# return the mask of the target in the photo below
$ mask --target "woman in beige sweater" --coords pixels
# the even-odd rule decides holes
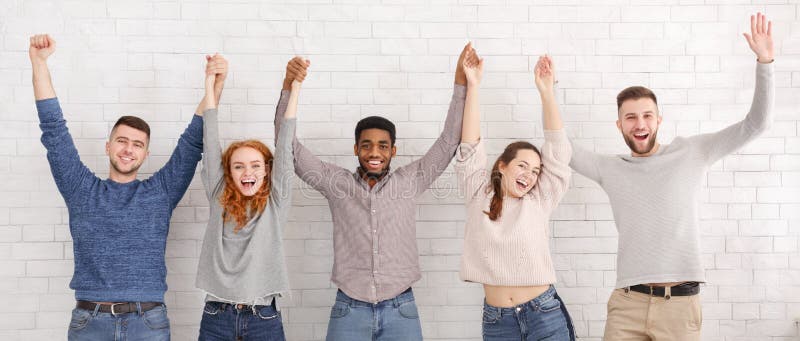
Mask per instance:
[[[484,141],[480,137],[480,123],[478,99],[478,88],[482,76],[483,62],[472,49],[464,62],[468,83],[462,131],[462,143],[457,152],[456,170],[466,198],[467,214],[464,251],[462,257],[460,276],[463,281],[482,283],[484,287],[483,332],[484,340],[575,340],[574,331],[568,312],[553,286],[556,278],[549,250],[549,217],[568,188],[571,171],[569,167],[571,148],[563,128],[554,92],[554,76],[553,63],[548,56],[540,57],[534,71],[536,84],[541,96],[543,116],[544,142],[541,151],[528,142],[520,141],[509,144],[489,171]]]

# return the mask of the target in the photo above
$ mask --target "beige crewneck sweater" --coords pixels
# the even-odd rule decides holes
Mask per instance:
[[[462,143],[457,152],[456,170],[460,187],[465,194],[467,213],[464,247],[461,261],[460,278],[465,281],[502,286],[527,286],[551,284],[557,282],[549,247],[549,217],[568,188],[571,171],[569,165],[571,154],[571,146],[563,130],[545,132],[545,142],[542,148],[542,170],[535,186],[528,194],[520,198],[504,197],[501,217],[496,221],[491,221],[484,211],[488,211],[492,195],[489,179],[491,168],[488,164],[483,140],[475,144]]]

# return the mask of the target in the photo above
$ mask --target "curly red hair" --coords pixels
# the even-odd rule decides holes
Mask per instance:
[[[222,165],[224,172],[225,187],[220,196],[220,202],[223,208],[223,222],[232,221],[236,221],[236,226],[234,230],[238,232],[248,221],[248,209],[251,212],[263,213],[269,198],[271,187],[271,167],[273,159],[273,155],[269,148],[261,142],[257,140],[244,140],[234,142],[227,148],[222,157]],[[246,197],[238,190],[231,173],[231,157],[236,150],[245,147],[253,148],[264,156],[266,174],[261,187],[253,196]]]

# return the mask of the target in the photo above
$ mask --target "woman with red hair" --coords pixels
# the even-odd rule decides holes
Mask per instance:
[[[199,336],[199,340],[233,340],[238,339],[285,340],[281,317],[276,307],[275,298],[289,291],[289,286],[282,242],[282,230],[286,223],[291,200],[291,182],[293,175],[293,156],[292,143],[296,122],[295,118],[301,82],[306,77],[304,73],[298,76],[285,88],[292,93],[277,105],[287,107],[284,117],[275,122],[275,154],[259,140],[233,141],[223,154],[218,134],[217,111],[213,109],[204,116],[204,147],[202,177],[210,207],[209,219],[200,255],[196,285],[206,293],[205,303]],[[216,96],[212,92],[206,96]]]
[[[571,147],[563,128],[554,92],[554,70],[549,56],[540,57],[534,71],[536,84],[541,97],[545,143],[540,150],[527,141],[519,141],[509,144],[493,164],[491,170],[487,169],[486,142],[481,139],[478,99],[478,87],[482,74],[483,62],[472,50],[463,63],[468,82],[461,143],[456,155],[456,169],[460,185],[466,196],[467,213],[463,255],[461,260],[460,279],[483,284],[485,295],[482,324],[483,339],[487,341],[508,340],[541,340],[566,341],[576,339],[571,319],[553,284],[557,281],[549,249],[549,217],[568,188],[571,171],[569,167]]]

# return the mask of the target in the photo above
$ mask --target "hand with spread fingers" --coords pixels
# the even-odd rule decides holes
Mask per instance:
[[[774,59],[774,46],[772,36],[772,22],[767,20],[766,16],[759,12],[757,15],[751,15],[750,20],[751,32],[750,34],[744,33],[743,34],[751,49],[757,56],[758,62],[765,63],[771,63]]]

